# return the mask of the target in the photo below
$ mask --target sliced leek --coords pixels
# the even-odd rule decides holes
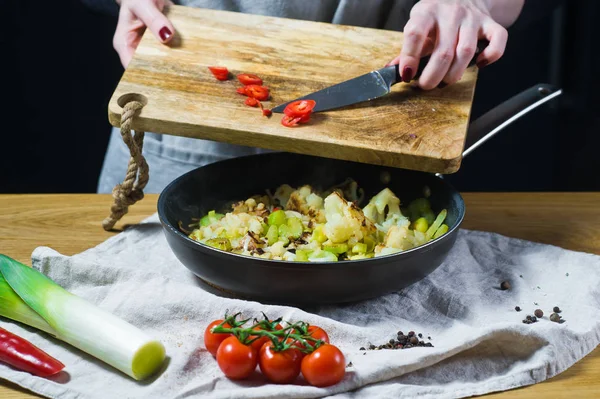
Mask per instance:
[[[38,271],[0,253],[0,272],[6,284],[0,286],[0,301],[9,301],[0,307],[1,315],[47,331],[44,321],[50,328],[49,333],[83,351],[101,360],[137,380],[142,380],[154,374],[163,364],[165,357],[165,349],[162,343],[152,338],[138,328],[120,318],[69,292]],[[26,305],[35,313],[40,316],[43,322],[33,316],[31,312],[24,311],[22,305]],[[22,299],[21,304],[15,297]],[[9,288],[14,291],[11,295]]]

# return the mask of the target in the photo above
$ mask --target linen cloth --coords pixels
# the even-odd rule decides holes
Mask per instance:
[[[66,399],[152,398],[175,399],[192,397],[211,398],[308,398],[317,397],[352,398],[453,398],[477,395],[538,383],[562,372],[593,350],[600,343],[600,256],[572,251],[484,232],[462,230],[446,261],[428,277],[405,289],[379,298],[340,306],[321,306],[303,309],[286,306],[268,306],[255,302],[219,297],[202,289],[202,283],[178,261],[169,248],[156,214],[141,223],[80,254],[65,256],[48,247],[37,247],[32,254],[32,265],[68,290],[136,325],[165,344],[168,359],[163,370],[149,381],[137,382],[83,352],[33,329],[5,319],[0,319],[0,326],[26,338],[66,364],[65,372],[55,378],[38,378],[0,363],[0,377],[46,397]],[[227,309],[230,313],[243,312],[244,317],[261,317],[262,310],[271,318],[281,317],[291,321],[303,320],[323,327],[329,333],[331,342],[341,348],[349,365],[344,381],[327,388],[311,387],[300,378],[295,385],[270,385],[258,371],[247,381],[235,382],[224,377],[216,362],[203,346],[203,331],[211,320],[222,318]],[[423,339],[435,346],[399,350],[358,350],[371,344],[380,345],[395,337],[397,330],[423,332]],[[544,317],[535,324],[525,324],[521,321],[538,307],[544,311]],[[550,322],[548,318],[554,306],[562,308],[563,323]],[[499,290],[503,280],[511,282],[511,290]],[[515,305],[524,309],[517,313]]]

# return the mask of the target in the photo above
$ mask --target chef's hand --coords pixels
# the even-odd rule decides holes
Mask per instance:
[[[118,22],[113,39],[113,46],[120,58],[122,65],[126,68],[130,61],[140,41],[146,27],[148,27],[155,37],[162,43],[168,43],[173,37],[175,31],[171,23],[162,12],[166,5],[172,5],[171,1],[167,0],[115,0],[120,6]]]
[[[489,42],[488,47],[477,57],[476,64],[480,68],[493,63],[502,57],[507,43],[508,35],[506,28],[514,22],[520,14],[524,0],[421,0],[411,9],[410,18],[404,29],[404,42],[400,55],[387,65],[399,64],[400,74],[405,82],[409,82],[416,74],[420,58],[428,55],[432,56],[418,80],[419,87],[426,90],[451,84],[460,80],[475,53],[478,39],[486,38]]]

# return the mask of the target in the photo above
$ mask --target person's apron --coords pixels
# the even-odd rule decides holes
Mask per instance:
[[[173,3],[194,7],[226,10],[247,13],[366,27],[397,30],[401,31],[408,20],[411,7],[417,2],[413,0],[237,0],[182,0]],[[159,193],[172,181],[179,176],[191,170],[204,165],[229,158],[261,153],[268,150],[197,139],[146,132],[144,142],[143,153],[149,165],[150,178],[143,192],[150,193]],[[114,187],[124,180],[130,155],[126,146],[123,142],[118,128],[113,127],[97,188],[98,193],[111,193]],[[390,60],[396,55],[390,53]]]

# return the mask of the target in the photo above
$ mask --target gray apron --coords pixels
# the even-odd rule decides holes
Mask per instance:
[[[194,7],[227,10],[253,14],[265,15],[357,26],[401,31],[408,20],[410,11],[416,0],[224,0],[182,0],[173,3]],[[268,150],[197,139],[158,134],[147,132],[145,136],[143,152],[150,169],[150,177],[144,193],[159,193],[172,181],[179,176],[200,166],[229,158],[261,153]],[[129,159],[129,151],[123,142],[118,128],[113,127],[97,188],[98,193],[111,193],[115,185],[121,183],[125,176]]]

